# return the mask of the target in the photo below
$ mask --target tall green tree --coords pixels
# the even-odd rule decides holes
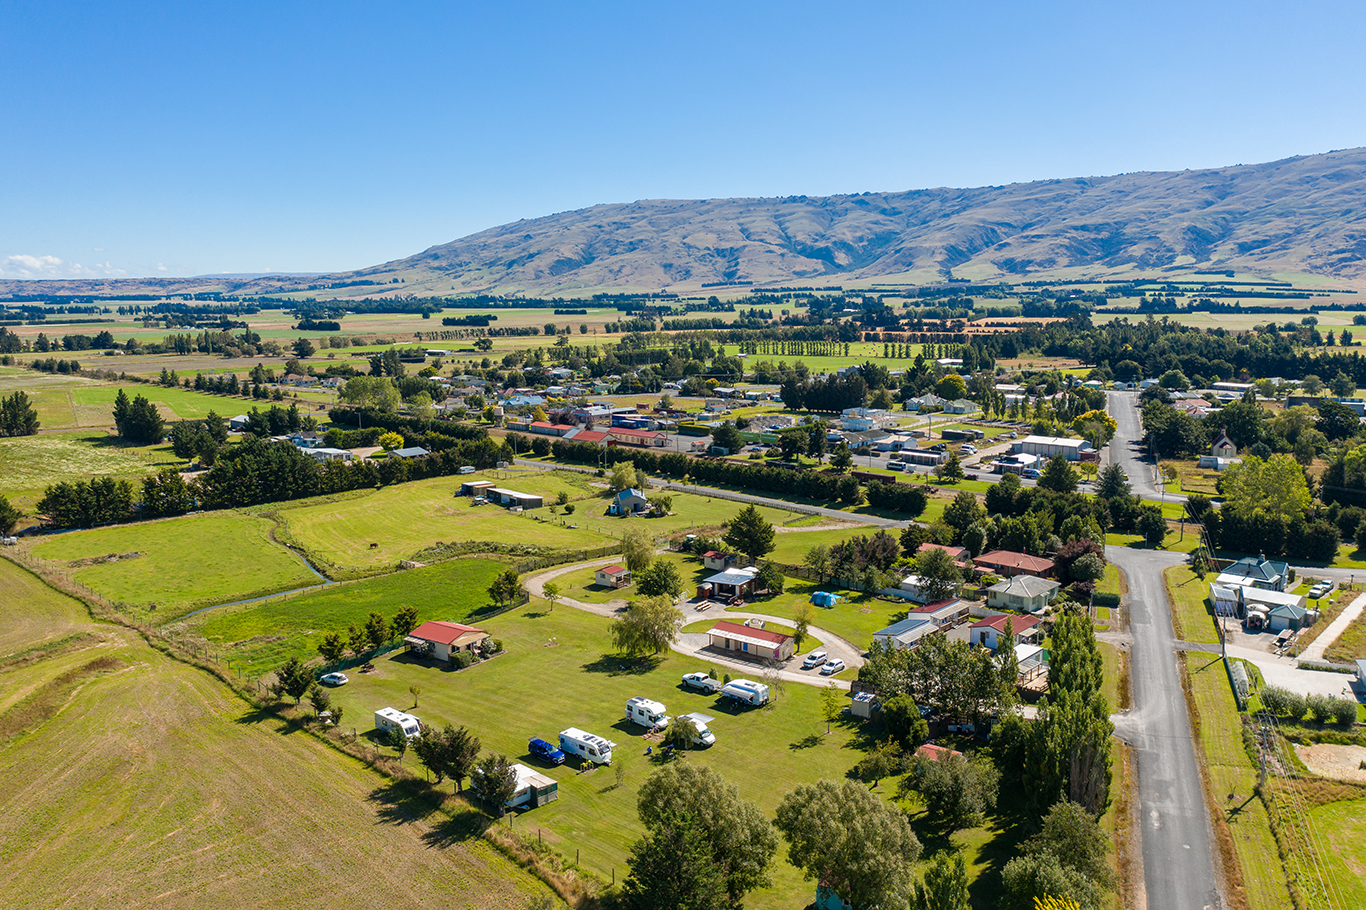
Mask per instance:
[[[11,437],[35,435],[38,431],[40,423],[36,409],[32,407],[26,392],[17,391],[0,401],[0,436]]]
[[[1096,492],[1101,499],[1126,498],[1132,494],[1129,478],[1123,468],[1118,463],[1111,463],[1101,470],[1098,479]]]
[[[914,564],[921,594],[928,604],[956,597],[962,581],[962,574],[949,552],[939,547],[930,547],[919,553],[915,558]]]
[[[814,784],[803,784],[788,793],[779,804],[774,824],[789,841],[788,861],[804,871],[805,878],[819,880],[855,910],[905,905],[910,895],[913,867],[922,849],[904,814],[853,780],[840,784],[823,779]]]
[[[520,576],[514,568],[508,568],[502,572],[488,588],[488,592],[498,607],[506,607],[514,603],[526,594],[526,590],[520,580]]]
[[[725,525],[727,529],[723,539],[730,546],[747,556],[752,563],[771,552],[775,545],[775,532],[772,524],[767,521],[752,503],[741,511]]]
[[[727,783],[717,771],[709,767],[678,762],[667,765],[650,776],[642,786],[637,798],[639,817],[648,830],[659,829],[671,817],[686,815],[693,817],[706,844],[730,905],[738,907],[746,893],[769,885],[768,869],[778,845],[777,833],[764,814],[755,804],[741,799],[737,788]]]
[[[313,676],[297,657],[291,657],[286,663],[276,670],[276,681],[273,687],[278,695],[292,697],[298,704],[313,684]]]
[[[1038,487],[1062,494],[1068,494],[1076,492],[1080,479],[1078,473],[1064,456],[1057,454],[1052,457],[1046,465],[1038,482]]]
[[[654,542],[644,530],[638,527],[630,527],[624,533],[622,539],[623,558],[627,568],[634,574],[642,572],[651,565],[655,555],[655,549]]]
[[[682,576],[675,563],[661,559],[653,562],[642,572],[634,576],[636,588],[639,593],[646,596],[666,595],[674,599],[686,590]]]
[[[0,494],[0,536],[8,537],[12,534],[21,515],[3,494]]]
[[[495,808],[499,817],[505,815],[507,803],[516,793],[517,775],[512,763],[506,756],[499,754],[491,754],[473,766],[470,772],[471,785],[478,790],[482,798],[486,803]]]
[[[724,879],[713,857],[705,830],[695,817],[685,812],[669,812],[648,827],[646,836],[637,841],[628,860],[630,872],[623,886],[622,903],[629,910],[722,910],[731,905],[726,892]]]
[[[1061,612],[1053,628],[1049,668],[1049,689],[1054,693],[1069,691],[1076,693],[1086,702],[1103,689],[1103,662],[1096,642],[1093,625],[1088,617],[1075,610],[1068,609]]]
[[[423,724],[421,735],[414,740],[413,747],[421,763],[429,769],[438,784],[446,777],[450,777],[458,790],[463,789],[463,782],[477,761],[481,748],[480,740],[463,726],[456,728],[447,723],[441,730]]]
[[[912,774],[905,779],[906,787],[921,794],[931,820],[944,831],[951,832],[980,825],[986,813],[996,806],[1000,776],[994,765],[984,759],[969,760],[959,754],[946,754],[937,759],[923,756],[914,759]]]
[[[619,653],[635,656],[657,654],[667,649],[676,638],[684,619],[683,614],[668,596],[655,596],[633,601],[612,624],[611,631],[613,642]]]
[[[916,883],[909,904],[910,910],[971,910],[969,896],[967,875],[961,852],[945,850],[937,854],[933,865],[927,869],[921,882]]]

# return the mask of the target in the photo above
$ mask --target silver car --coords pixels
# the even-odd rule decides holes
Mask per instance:
[[[822,667],[820,671],[820,675],[831,676],[845,669],[845,662],[841,659],[836,658],[828,661]]]
[[[807,655],[802,665],[802,669],[811,669],[821,665],[827,660],[827,653],[822,650],[816,650]]]

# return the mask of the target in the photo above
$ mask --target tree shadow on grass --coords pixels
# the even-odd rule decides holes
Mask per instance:
[[[382,823],[397,826],[427,822],[432,828],[422,836],[423,842],[432,847],[444,847],[481,836],[491,820],[472,806],[464,793],[447,794],[436,785],[419,781],[406,780],[391,782],[372,791],[366,799],[376,807],[378,820]]]
[[[598,659],[583,665],[582,669],[588,672],[599,673],[604,673],[610,676],[641,675],[648,673],[656,669],[664,659],[660,656],[640,657],[636,658],[619,655],[605,654]]]
[[[823,737],[819,734],[811,734],[788,745],[789,749],[794,751],[807,749],[817,747],[822,741]]]

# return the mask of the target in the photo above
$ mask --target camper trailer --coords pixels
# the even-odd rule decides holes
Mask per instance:
[[[721,696],[750,706],[760,706],[766,704],[769,699],[769,689],[767,685],[743,679],[736,679],[724,686],[721,691]]]
[[[691,739],[692,745],[700,747],[708,747],[714,744],[716,740],[715,736],[707,725],[715,718],[696,712],[679,716],[680,721],[685,719],[691,721],[694,733]]]
[[[375,728],[382,733],[387,733],[394,729],[400,729],[409,738],[419,736],[421,732],[421,724],[418,718],[412,715],[404,713],[390,707],[385,707],[375,712],[374,719]]]
[[[581,759],[600,764],[609,764],[612,759],[612,749],[615,744],[603,738],[575,728],[568,728],[559,734],[560,749],[567,755],[575,755]]]
[[[667,726],[670,719],[666,714],[666,705],[643,697],[633,697],[626,704],[626,710],[625,717],[627,721],[644,727],[651,730]]]

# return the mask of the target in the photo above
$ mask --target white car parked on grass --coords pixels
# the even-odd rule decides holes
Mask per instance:
[[[340,672],[331,672],[320,677],[320,681],[325,685],[332,686],[338,686],[345,685],[349,680],[345,674]]]

